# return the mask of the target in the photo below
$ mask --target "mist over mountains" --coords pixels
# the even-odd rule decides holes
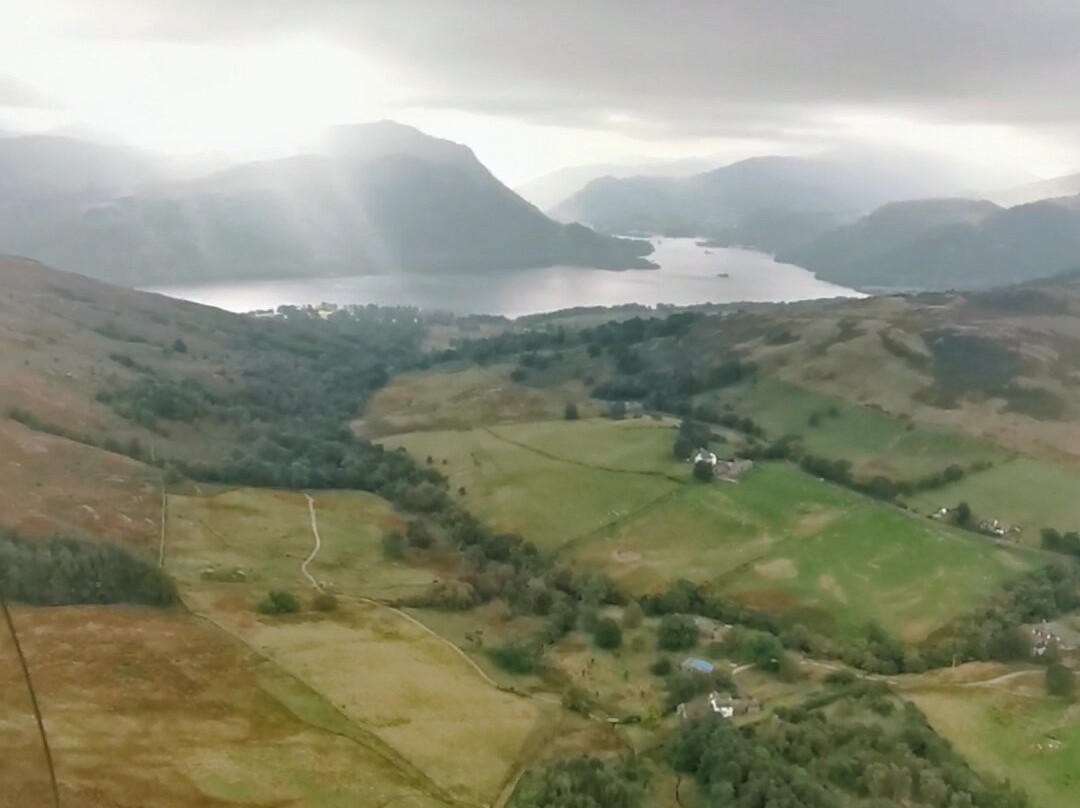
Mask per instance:
[[[24,255],[104,280],[131,285],[211,280],[405,272],[442,272],[465,268],[490,271],[562,264],[615,269],[648,268],[649,243],[601,236],[585,227],[554,222],[498,181],[466,147],[390,121],[328,130],[321,153],[238,165],[193,179],[183,179],[137,150],[53,137],[23,137],[0,140],[0,251]]]

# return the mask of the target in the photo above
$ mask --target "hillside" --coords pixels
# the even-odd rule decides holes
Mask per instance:
[[[988,198],[1003,206],[1014,206],[1043,200],[1080,194],[1080,173],[1076,173],[1040,181],[1002,190],[989,194]]]
[[[865,290],[936,290],[992,287],[1055,275],[1080,266],[1080,197],[1049,200],[1003,209],[991,203],[966,200],[924,200],[886,205],[856,222],[824,234],[808,244],[781,253],[778,259],[809,268],[825,279]]]
[[[21,254],[100,279],[132,286],[243,278],[296,277],[407,272],[448,272],[463,268],[495,271],[559,264],[617,269],[652,266],[643,257],[652,249],[647,243],[614,239],[552,221],[500,183],[465,146],[429,137],[409,127],[386,122],[329,131],[322,154],[240,165],[199,179],[121,187],[119,181],[95,181],[93,174],[79,186],[94,193],[30,196],[48,186],[54,162],[29,153],[19,161],[18,185],[0,212],[0,250]],[[71,140],[62,144],[63,164],[80,167],[86,145]]]
[[[753,158],[687,178],[679,179],[641,176],[622,179],[604,178],[593,182],[551,211],[556,218],[585,222],[607,232],[640,232],[672,235],[725,237],[752,215],[827,215],[839,218],[851,218],[890,201],[944,193],[963,187],[955,172],[938,167],[915,155],[891,155],[885,156],[833,155],[822,157],[765,156]]]

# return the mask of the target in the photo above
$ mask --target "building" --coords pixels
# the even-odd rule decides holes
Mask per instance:
[[[731,719],[737,716],[758,713],[761,709],[761,704],[758,700],[735,698],[713,691],[704,697],[678,705],[676,712],[679,717],[685,720],[689,720],[711,715],[724,719]]]
[[[715,468],[718,462],[717,456],[712,452],[704,448],[699,448],[691,458],[691,463],[695,465],[699,463],[704,463]]]
[[[680,667],[683,671],[705,674],[711,674],[716,670],[716,666],[712,662],[698,658],[692,657],[688,657],[681,662]]]
[[[1073,629],[1059,622],[1044,622],[1029,627],[1032,637],[1033,644],[1032,653],[1036,656],[1043,656],[1052,645],[1062,652],[1068,652],[1080,648],[1080,633]]]

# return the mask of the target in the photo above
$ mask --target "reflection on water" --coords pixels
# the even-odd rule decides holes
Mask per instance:
[[[628,303],[684,305],[744,301],[774,302],[857,295],[854,291],[817,279],[811,272],[792,265],[778,263],[766,254],[738,249],[704,249],[689,239],[657,239],[653,258],[662,269],[617,272],[569,267],[507,271],[503,274],[392,275],[265,281],[246,281],[149,288],[153,291],[237,312],[274,308],[285,303],[299,305],[327,302],[345,304],[415,305],[427,309],[448,310],[459,314],[482,313],[516,316],[580,306],[610,306]]]

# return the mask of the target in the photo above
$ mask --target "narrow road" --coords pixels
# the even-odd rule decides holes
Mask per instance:
[[[314,540],[314,546],[310,554],[301,564],[300,569],[301,573],[305,576],[313,588],[322,593],[323,588],[319,583],[308,571],[308,565],[314,560],[321,548],[321,539],[318,527],[314,500],[310,495],[305,493],[304,495],[307,501],[310,518],[310,522]]]

